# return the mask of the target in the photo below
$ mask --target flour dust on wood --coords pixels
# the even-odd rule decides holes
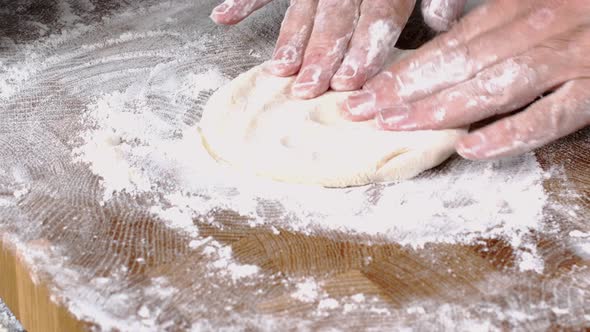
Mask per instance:
[[[34,277],[49,276],[53,281],[52,294],[78,318],[95,322],[105,329],[158,331],[182,322],[194,330],[253,327],[269,330],[286,325],[307,329],[327,315],[376,315],[404,326],[434,322],[471,328],[501,326],[505,321],[517,323],[521,317],[564,317],[560,298],[523,309],[516,300],[469,305],[417,303],[399,310],[388,307],[378,297],[354,293],[338,298],[329,295],[330,284],[314,278],[290,277],[280,280],[252,262],[239,262],[231,247],[206,235],[204,227],[225,228],[216,216],[223,210],[239,216],[244,227],[265,228],[278,235],[285,231],[312,235],[339,234],[349,240],[372,244],[395,243],[412,248],[444,243],[478,245],[482,239],[502,239],[515,251],[516,269],[533,276],[543,272],[546,266],[532,238],[560,227],[543,223],[547,211],[577,214],[576,206],[555,206],[542,185],[551,179],[567,184],[559,169],[543,172],[533,154],[492,162],[473,162],[455,158],[438,168],[406,182],[341,189],[278,183],[236,172],[214,162],[202,146],[196,129],[204,103],[217,88],[270,56],[285,5],[279,0],[235,29],[215,26],[206,18],[217,1],[131,1],[119,6],[107,1],[59,1],[57,13],[31,17],[33,32],[20,39],[9,31],[0,40],[0,113],[5,121],[0,122],[0,233],[29,266],[35,266]],[[314,313],[300,320],[258,314],[252,306],[262,288],[260,283],[287,290],[284,304],[293,301]],[[165,264],[184,256],[203,257],[202,265],[177,265],[179,275],[189,270],[195,281],[177,288],[172,277],[148,276],[141,285],[133,284],[129,276],[152,264]],[[69,257],[95,259],[98,253],[84,251],[102,245],[108,253],[128,251],[126,239],[142,236],[134,245],[135,257],[102,256],[97,264],[109,268],[107,276],[80,269]],[[567,296],[569,305],[583,309],[584,294],[570,293],[567,285],[587,286],[585,279],[571,275],[546,283],[546,288]],[[582,223],[572,225],[567,240],[581,253],[588,253],[589,232]],[[96,237],[93,231],[110,225],[112,215],[125,219],[130,231],[119,235],[116,228],[104,231],[121,237],[110,241]],[[150,252],[152,233],[180,240],[160,252]],[[57,245],[37,239],[47,232],[46,225],[58,225],[52,230]],[[74,234],[63,221],[73,221],[82,228]],[[23,5],[7,8],[14,15],[32,1],[21,1]],[[189,293],[197,303],[174,307],[175,300],[185,304]],[[127,259],[136,270],[131,271],[126,265],[109,266]],[[141,218],[143,228],[133,228]],[[583,310],[576,319],[586,319]],[[66,247],[73,242],[82,247]]]

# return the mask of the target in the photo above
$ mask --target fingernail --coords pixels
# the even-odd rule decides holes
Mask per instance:
[[[386,109],[378,113],[377,120],[378,126],[384,129],[403,130],[407,130],[416,129],[418,125],[415,120],[410,117],[411,113],[410,107],[404,104],[400,104]]]
[[[365,115],[376,112],[375,108],[374,110],[376,100],[374,92],[370,91],[362,91],[353,94],[346,99],[345,105],[346,109],[351,115],[356,116],[360,116]]]
[[[334,90],[342,90],[346,91],[346,90],[350,91],[358,89],[363,82],[358,82],[360,81],[354,79],[358,72],[357,68],[353,68],[352,66],[348,65],[343,65],[336,73],[332,78],[331,85]]]
[[[482,151],[485,147],[486,140],[482,133],[476,132],[467,135],[461,138],[456,145],[456,149],[458,154],[465,158],[470,159],[482,159]]]
[[[227,13],[227,11],[231,8],[227,3],[223,3],[213,9],[212,13],[215,14],[223,14]]]
[[[295,47],[289,45],[285,45],[276,51],[273,57],[273,63],[282,64],[290,64],[295,62],[296,56],[296,51]]]
[[[319,68],[315,66],[308,66],[300,73],[295,83],[296,88],[297,87],[303,87],[311,85],[318,83],[321,72],[320,68]]]
[[[299,74],[293,86],[292,91],[295,96],[300,97],[307,97],[308,93],[318,84],[321,73],[321,69],[316,66],[308,66]]]
[[[297,55],[296,50],[293,46],[286,45],[277,50],[273,56],[273,60],[269,63],[269,67],[268,67],[273,74],[283,74],[285,70],[293,65],[297,63]]]
[[[334,76],[334,78],[343,79],[348,79],[352,78],[356,75],[357,71],[352,66],[348,65],[343,65],[343,66],[339,68],[339,69]]]
[[[441,2],[437,1],[430,2],[423,2],[422,7],[423,15],[424,19],[429,26],[438,31],[442,31],[446,30],[450,27],[453,14],[454,7],[447,4],[441,5]]]

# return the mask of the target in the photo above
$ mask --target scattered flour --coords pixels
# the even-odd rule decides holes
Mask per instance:
[[[258,266],[245,264],[237,264],[232,258],[232,249],[228,246],[224,246],[216,241],[212,240],[207,243],[203,250],[204,254],[208,255],[211,261],[208,265],[212,268],[211,275],[220,276],[228,275],[234,281],[236,281],[243,278],[255,276],[259,271]]]
[[[569,240],[570,245],[578,255],[584,259],[590,260],[590,234],[577,231],[572,231],[570,234],[571,238]],[[576,235],[572,235],[573,232]]]
[[[326,299],[322,299],[318,304],[318,310],[332,310],[338,308],[340,305],[340,303],[336,300],[332,298],[328,298]]]
[[[209,69],[202,73],[196,74],[192,73],[187,76],[186,82],[191,82],[190,86],[192,90],[193,95],[197,95],[203,91],[211,90],[215,90],[229,81],[229,80],[220,73],[218,69],[212,68],[214,69]]]
[[[570,237],[579,238],[590,238],[590,233],[586,233],[579,230],[572,230],[574,231],[570,231],[569,235]]]
[[[29,191],[30,190],[26,187],[21,188],[23,189],[16,190],[13,194],[13,196],[17,199],[18,199],[26,195]]]
[[[189,248],[208,257],[207,273],[202,280],[223,277],[232,283],[245,282],[261,273],[257,266],[237,263],[229,246],[199,235],[198,222],[214,223],[209,214],[220,209],[229,209],[247,217],[250,226],[267,226],[276,233],[286,229],[311,234],[328,230],[370,236],[372,242],[394,242],[413,247],[420,247],[430,242],[471,243],[480,238],[502,238],[515,247],[519,270],[542,273],[544,265],[530,238],[530,232],[542,230],[541,218],[547,199],[542,183],[547,174],[542,172],[533,154],[495,162],[471,162],[455,158],[442,170],[400,183],[343,189],[333,189],[278,183],[237,172],[214,163],[201,145],[195,120],[187,114],[198,108],[211,93],[229,80],[221,69],[212,65],[197,65],[189,61],[188,70],[176,70],[208,40],[200,35],[178,48],[148,44],[156,49],[135,51],[125,49],[138,40],[160,37],[159,41],[180,39],[191,32],[174,33],[152,28],[152,15],[163,17],[166,24],[182,22],[174,15],[195,4],[187,2],[176,8],[165,1],[157,9],[122,14],[123,21],[136,30],[81,42],[75,39],[97,27],[83,25],[68,3],[63,3],[63,23],[76,28],[49,37],[37,45],[24,46],[22,61],[8,66],[0,60],[0,102],[11,99],[37,73],[72,59],[85,59],[80,72],[101,64],[103,72],[92,74],[101,79],[88,85],[96,87],[91,100],[85,101],[84,131],[73,153],[76,161],[86,164],[101,180],[105,202],[119,194],[150,195],[150,211],[172,227],[190,235]],[[112,313],[124,312],[135,296],[134,291],[114,292],[104,303],[104,294],[98,291],[122,281],[128,269],[124,266],[115,274],[83,283],[78,280],[82,276],[65,269],[56,248],[34,247],[9,238],[27,258],[31,266],[44,266],[49,274],[61,277],[55,281],[69,308],[76,316],[100,321],[103,329],[140,330],[158,330],[152,317],[159,315],[157,306],[144,305],[136,309],[136,317],[118,317]],[[338,300],[329,298],[316,280],[310,278],[296,284],[292,297],[302,302],[315,303],[319,310],[341,310],[346,313],[366,308],[375,314],[390,315],[391,311],[361,294]],[[430,312],[419,306],[408,311],[417,315],[432,314],[450,330],[458,320],[471,327],[490,328],[489,323],[456,316],[467,309],[444,306]],[[181,292],[164,279],[155,277],[143,292],[163,303]],[[590,255],[587,232],[573,231],[569,234],[581,254]],[[44,54],[42,50],[73,40],[76,47],[57,54]],[[0,206],[13,204],[14,200],[29,194],[26,186],[10,195],[0,198]],[[264,50],[255,49],[250,55],[263,60],[266,56]],[[106,65],[120,62],[133,69],[127,70]],[[148,58],[159,63],[132,67]],[[99,52],[110,49],[119,51],[104,55]],[[109,82],[132,83],[108,86]],[[84,6],[93,6],[91,2],[83,1]],[[204,322],[203,329],[213,329]],[[515,320],[518,312],[508,318]],[[105,310],[106,302],[111,310]]]
[[[315,279],[309,278],[301,282],[296,285],[296,291],[291,294],[292,297],[302,302],[316,302],[320,295],[320,286]]]
[[[364,294],[360,293],[354,295],[350,298],[354,301],[360,303],[365,301],[365,297]]]
[[[197,129],[177,119],[161,118],[147,101],[150,94],[157,93],[169,98],[195,97],[212,91],[228,81],[217,68],[206,68],[186,74],[166,71],[164,63],[151,71],[150,82],[139,82],[121,91],[104,94],[89,105],[85,120],[88,129],[83,135],[84,143],[73,151],[78,161],[88,163],[93,172],[101,177],[105,201],[115,193],[152,194],[160,201],[150,210],[174,227],[198,234],[192,221],[219,209],[229,209],[249,218],[251,226],[263,224],[309,233],[324,229],[370,235],[418,248],[429,242],[465,243],[481,237],[502,237],[516,248],[522,247],[530,231],[539,229],[542,211],[547,199],[542,186],[543,174],[534,156],[530,154],[506,160],[490,162],[473,162],[457,159],[451,161],[445,171],[396,184],[343,189],[334,189],[279,183],[236,172],[215,163],[201,145]],[[530,258],[531,250],[528,255],[521,255],[524,269],[543,270],[530,264],[543,264]],[[162,72],[167,75],[163,80],[158,75]]]
[[[0,332],[20,332],[24,330],[20,324],[9,310],[9,309],[0,299]]]
[[[315,314],[324,314],[329,311],[338,309],[344,311],[351,311],[359,308],[360,301],[353,300],[351,297],[347,298],[343,298],[343,305],[336,299],[332,298],[322,289],[322,285],[316,280],[312,278],[308,278],[296,283],[296,290],[291,295],[292,298],[300,302],[314,304],[316,308]],[[352,307],[349,302],[353,303]]]
[[[278,183],[235,171],[215,163],[201,145],[197,128],[172,120],[156,117],[143,98],[141,90],[131,87],[124,91],[103,95],[90,106],[86,118],[89,129],[84,135],[84,144],[75,150],[76,160],[88,163],[92,170],[101,177],[107,201],[116,191],[132,194],[152,194],[161,200],[150,210],[167,221],[169,225],[196,234],[192,219],[201,219],[217,209],[229,209],[249,218],[251,226],[265,224],[307,233],[328,229],[357,234],[363,234],[416,247],[432,242],[467,243],[478,238],[504,238],[514,247],[528,251],[526,255],[520,255],[524,270],[542,271],[542,261],[534,259],[536,253],[525,245],[530,231],[539,230],[542,211],[547,199],[542,186],[543,174],[533,154],[492,162],[474,162],[454,158],[443,171],[396,184],[340,189]],[[162,81],[165,86],[182,86],[193,95],[213,90],[227,81],[215,67],[199,72]],[[152,90],[171,91],[167,87],[151,86]]]
[[[86,163],[101,179],[105,202],[118,193],[152,196],[150,211],[164,220],[170,226],[196,237],[199,232],[194,220],[208,222],[207,217],[213,211],[226,208],[246,217],[250,226],[264,225],[277,231],[285,229],[308,233],[330,230],[371,236],[374,241],[392,241],[416,248],[430,242],[467,243],[482,237],[503,238],[515,248],[529,254],[520,255],[524,269],[540,271],[542,262],[529,258],[539,256],[527,243],[530,231],[541,230],[541,215],[547,199],[542,186],[543,174],[533,154],[496,162],[470,162],[456,158],[449,162],[445,170],[395,184],[342,189],[333,189],[278,183],[233,171],[215,163],[202,147],[197,130],[198,109],[211,93],[230,79],[213,64],[195,64],[191,57],[203,51],[203,45],[211,43],[210,36],[163,28],[150,22],[158,22],[158,17],[183,18],[182,13],[191,6],[188,2],[176,7],[167,2],[148,9],[124,12],[117,18],[104,19],[103,23],[135,20],[135,30],[123,29],[119,33],[79,42],[80,46],[63,54],[43,55],[42,49],[81,37],[96,27],[78,24],[79,18],[72,13],[69,2],[64,2],[61,9],[65,24],[73,28],[49,37],[42,43],[25,48],[23,61],[5,68],[0,76],[2,99],[11,96],[36,72],[76,57],[84,59],[79,68],[104,66],[105,72],[96,75],[100,82],[122,81],[130,83],[105,87],[97,90],[85,108],[83,123],[86,129],[73,152],[76,161]],[[155,64],[121,70],[118,63],[125,62],[130,66],[146,58],[156,58]],[[161,41],[160,45],[141,42],[150,38]],[[184,43],[165,44],[184,37]],[[93,7],[86,0],[82,6]],[[159,21],[166,26],[170,20]],[[121,52],[109,51],[121,47]]]

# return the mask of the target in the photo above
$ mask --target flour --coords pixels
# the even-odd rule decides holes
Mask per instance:
[[[579,230],[570,231],[568,240],[576,253],[581,257],[585,259],[590,259],[590,232],[583,232]]]
[[[1,231],[16,229],[16,235],[3,235],[3,242],[13,245],[25,264],[35,268],[33,278],[45,273],[53,278],[52,299],[61,303],[78,318],[98,322],[103,330],[161,330],[176,323],[161,313],[186,300],[185,295],[196,296],[190,308],[172,308],[192,319],[187,329],[199,330],[230,329],[249,325],[272,331],[288,325],[311,329],[305,320],[289,321],[245,312],[218,319],[206,301],[212,301],[231,313],[239,302],[231,292],[239,288],[249,301],[259,289],[243,292],[253,280],[271,280],[258,265],[240,263],[229,246],[205,235],[200,226],[224,227],[214,216],[220,210],[230,210],[244,217],[243,225],[268,229],[276,235],[287,230],[310,234],[340,233],[351,239],[372,243],[395,243],[418,248],[432,242],[476,244],[482,238],[501,238],[514,248],[517,269],[539,274],[545,266],[531,239],[530,231],[545,232],[543,209],[550,203],[542,184],[549,178],[568,180],[555,170],[543,173],[533,154],[495,162],[471,162],[455,158],[440,169],[403,183],[338,189],[283,184],[240,173],[215,163],[201,146],[197,126],[201,107],[212,92],[246,69],[270,57],[273,36],[264,35],[281,11],[263,12],[253,24],[240,25],[240,38],[246,30],[249,45],[238,53],[232,48],[242,40],[223,30],[196,22],[195,16],[202,14],[201,2],[177,0],[126,11],[87,25],[79,6],[91,8],[99,1],[65,2],[59,30],[50,24],[34,25],[47,37],[23,46],[0,36],[0,42],[19,55],[0,62],[0,106],[13,121],[11,128],[0,122],[1,130],[13,131],[25,128],[14,119],[45,119],[39,126],[54,129],[49,143],[71,152],[75,163],[64,161],[71,169],[91,170],[101,182],[104,209],[121,196],[136,197],[156,220],[186,236],[186,254],[204,258],[197,266],[181,266],[196,271],[190,286],[156,275],[146,277],[144,285],[133,284],[132,273],[140,273],[151,260],[148,256],[129,257],[131,268],[118,259],[105,258],[118,263],[101,276],[71,266],[72,252],[62,252],[60,245],[30,244],[25,238],[41,227],[47,214],[31,215],[22,220],[8,213],[9,223],[0,222]],[[485,328],[500,326],[494,319],[517,323],[528,317],[553,317],[564,310],[556,304],[533,304],[534,314],[515,310],[528,301],[506,301],[508,308],[480,302],[463,306],[417,303],[398,312],[375,297],[361,294],[335,299],[329,297],[315,278],[285,281],[287,296],[314,308],[314,319],[329,311],[347,314],[376,314],[400,319],[400,324],[440,322],[444,327]],[[69,182],[45,182],[23,166],[1,165],[0,209],[10,211],[33,195],[60,196],[62,189],[55,185]],[[582,278],[573,283],[566,277],[546,286],[557,289],[576,308],[582,308],[583,296],[570,291],[587,286]],[[581,227],[571,230],[568,240],[580,255],[588,252],[588,229]],[[26,166],[49,168],[51,178],[57,152],[45,153],[34,152],[55,158],[27,161]],[[13,114],[13,100],[29,88],[37,94],[24,94],[26,105],[15,108],[23,114]],[[577,216],[576,206],[568,206],[559,211]],[[28,98],[59,95],[59,103],[51,104],[52,99]],[[95,192],[83,197],[94,203]],[[55,119],[38,115],[54,113]],[[214,288],[220,293],[205,293]],[[55,177],[71,175],[58,172]],[[36,134],[38,128],[26,128]]]
[[[387,56],[385,50],[389,51],[390,47],[398,38],[401,33],[401,29],[397,27],[392,23],[384,20],[378,20],[370,25],[369,30],[369,44],[366,57],[365,66],[369,66],[373,64],[382,62]],[[376,57],[380,57],[380,61],[376,61]]]
[[[579,243],[574,246],[578,255],[585,259],[590,259],[590,241],[588,241],[584,243]]]
[[[417,247],[429,242],[465,243],[480,237],[504,237],[515,246],[520,246],[527,233],[540,227],[538,223],[546,198],[542,186],[543,174],[532,154],[496,162],[473,162],[456,159],[450,162],[445,171],[396,184],[343,189],[327,189],[318,187],[278,183],[235,172],[213,162],[200,144],[196,129],[189,126],[175,126],[155,117],[148,112],[137,112],[125,105],[134,104],[130,93],[119,93],[104,96],[91,107],[88,117],[96,127],[85,134],[86,143],[76,150],[78,160],[88,162],[95,173],[101,176],[107,201],[116,190],[135,194],[152,193],[165,178],[167,190],[158,189],[167,208],[155,206],[151,210],[176,225],[192,226],[191,219],[198,215],[206,215],[214,209],[227,208],[256,220],[255,225],[271,223],[275,226],[311,233],[318,229],[328,229],[382,236],[392,241]],[[197,80],[222,82],[214,68],[203,73],[178,78],[178,85],[187,85],[186,79],[191,78],[193,94],[198,85],[210,90],[212,85]],[[173,135],[183,127],[180,138]],[[271,204],[279,208],[268,210]]]
[[[184,101],[208,95],[229,80],[215,67],[195,68],[187,73],[174,70],[176,61],[160,64],[151,69],[145,81],[140,80],[123,90],[103,94],[89,105],[84,122],[89,128],[83,135],[83,144],[74,150],[76,160],[87,163],[94,173],[100,176],[105,191],[103,199],[107,201],[118,191],[134,195],[149,194],[158,198],[150,210],[172,226],[196,235],[198,231],[192,221],[217,209],[229,209],[248,217],[252,226],[264,225],[310,233],[328,229],[357,234],[364,234],[418,248],[429,242],[467,243],[481,237],[501,237],[518,249],[526,241],[529,231],[539,229],[542,210],[547,198],[542,187],[542,172],[532,154],[496,162],[473,162],[457,159],[451,160],[444,171],[396,184],[344,189],[333,189],[276,183],[226,169],[213,161],[202,147],[194,123],[186,124],[183,112],[169,113],[164,118],[159,114],[157,106],[146,102],[155,96],[166,99],[172,107],[185,107]],[[119,39],[107,42],[112,45],[150,35],[146,33],[124,34]],[[523,255],[526,267],[531,268],[529,257]]]
[[[256,276],[259,271],[258,266],[246,264],[239,264],[233,261],[231,248],[223,245],[216,241],[209,241],[203,250],[203,253],[208,256],[211,261],[209,265],[211,269],[210,273],[214,276],[229,276],[234,282],[243,278]]]
[[[302,302],[315,302],[319,297],[320,287],[317,282],[313,279],[309,278],[301,282],[296,285],[296,291],[291,294],[291,297],[298,300]]]
[[[328,298],[326,299],[321,299],[317,306],[318,310],[332,310],[336,309],[341,306],[340,305],[338,301],[332,298]]]
[[[20,324],[9,310],[5,304],[0,300],[0,332],[13,332],[18,331],[16,332],[24,331],[23,327]]]
[[[541,229],[542,210],[547,200],[542,186],[543,174],[533,154],[493,162],[474,162],[454,158],[443,170],[400,183],[343,189],[328,189],[319,187],[278,183],[228,169],[212,160],[202,146],[196,127],[182,123],[182,118],[160,118],[145,98],[155,93],[165,98],[194,98],[211,91],[228,81],[214,66],[183,75],[165,70],[165,64],[151,70],[149,90],[132,86],[123,91],[102,95],[90,107],[85,119],[90,128],[84,135],[84,144],[75,150],[77,161],[86,162],[99,177],[105,189],[104,200],[109,200],[115,192],[125,192],[133,195],[148,194],[158,198],[151,211],[172,226],[196,235],[198,231],[191,220],[220,209],[232,210],[248,218],[252,226],[265,225],[311,234],[323,230],[334,230],[352,234],[372,235],[375,241],[391,241],[418,248],[429,242],[469,243],[479,238],[501,238],[527,253],[520,256],[523,270],[542,271],[542,261],[535,258],[537,254],[526,247],[530,232]],[[168,76],[164,79],[152,79],[164,70]]]
[[[203,73],[195,74],[193,73],[189,74],[185,81],[192,83],[189,85],[192,89],[192,94],[197,95],[204,91],[210,91],[215,90],[229,81],[226,77],[225,77],[216,69],[209,69]]]
[[[352,311],[358,308],[360,301],[355,300],[351,297],[346,297],[342,299],[342,305],[340,301],[330,297],[322,288],[322,284],[311,278],[307,278],[295,284],[297,289],[291,294],[291,298],[303,303],[313,304],[316,309],[315,314],[321,315],[333,310]]]
[[[496,162],[473,162],[457,159],[452,160],[443,171],[396,184],[344,189],[332,189],[276,183],[226,169],[212,161],[202,147],[193,119],[187,119],[187,113],[197,100],[202,104],[211,93],[229,80],[217,67],[210,65],[183,67],[184,59],[211,40],[206,34],[177,49],[167,47],[133,52],[133,42],[150,38],[181,38],[183,34],[155,29],[138,30],[133,32],[123,31],[118,36],[84,44],[78,52],[90,53],[104,48],[125,47],[132,51],[115,53],[88,61],[85,65],[107,64],[139,57],[158,57],[162,60],[156,65],[101,77],[110,80],[131,76],[135,79],[125,88],[100,93],[88,104],[83,123],[88,129],[82,133],[82,142],[74,151],[75,159],[88,165],[93,172],[101,178],[105,202],[118,193],[154,196],[150,211],[169,225],[196,237],[199,231],[192,221],[220,208],[232,210],[248,218],[252,226],[262,225],[312,234],[319,231],[330,230],[373,236],[374,241],[391,241],[418,248],[429,242],[468,243],[480,237],[503,238],[516,248],[524,248],[530,231],[539,230],[542,211],[547,199],[542,187],[542,173],[533,154]],[[34,74],[35,70],[64,59],[56,55],[47,59],[38,67],[27,65],[43,58],[34,54],[22,67],[13,66],[3,80],[10,88],[1,90],[5,97],[14,94],[20,83]],[[75,37],[92,28],[81,26],[68,33],[55,36],[48,43],[57,43]],[[522,256],[524,267],[534,269],[529,254]],[[156,10],[180,12],[164,5]],[[162,100],[161,105],[153,100]]]
[[[154,207],[153,211],[166,218],[166,214],[178,223],[189,225],[191,216],[204,215],[215,208],[226,207],[267,224],[273,216],[275,225],[305,232],[320,228],[386,236],[391,240],[414,246],[421,246],[428,242],[467,242],[481,236],[506,237],[517,247],[528,231],[536,229],[546,198],[541,184],[542,173],[532,154],[497,162],[472,162],[455,159],[445,171],[435,176],[423,176],[416,179],[392,185],[342,189],[333,189],[277,183],[234,172],[212,162],[200,145],[196,129],[186,126],[180,138],[175,138],[172,133],[179,130],[145,112],[139,113],[124,110],[121,99],[125,94],[107,95],[98,102],[89,115],[99,127],[86,134],[86,144],[76,150],[80,159],[89,162],[93,170],[102,177],[106,199],[110,198],[113,192],[124,190],[136,194],[151,192],[164,177],[172,189],[163,193],[167,204],[175,206],[174,210]],[[282,208],[267,213],[263,210],[273,202],[279,202]],[[119,144],[111,144],[114,136]],[[142,142],[136,147],[130,142]]]

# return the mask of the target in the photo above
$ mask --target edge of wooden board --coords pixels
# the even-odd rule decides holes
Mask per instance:
[[[76,331],[88,331],[91,325],[76,318],[62,305],[52,300],[49,289],[44,282],[35,282],[32,272],[28,268],[26,263],[20,258],[16,249],[0,237],[0,268],[1,272],[0,279],[0,296],[28,332],[34,332],[38,331],[49,332]]]

